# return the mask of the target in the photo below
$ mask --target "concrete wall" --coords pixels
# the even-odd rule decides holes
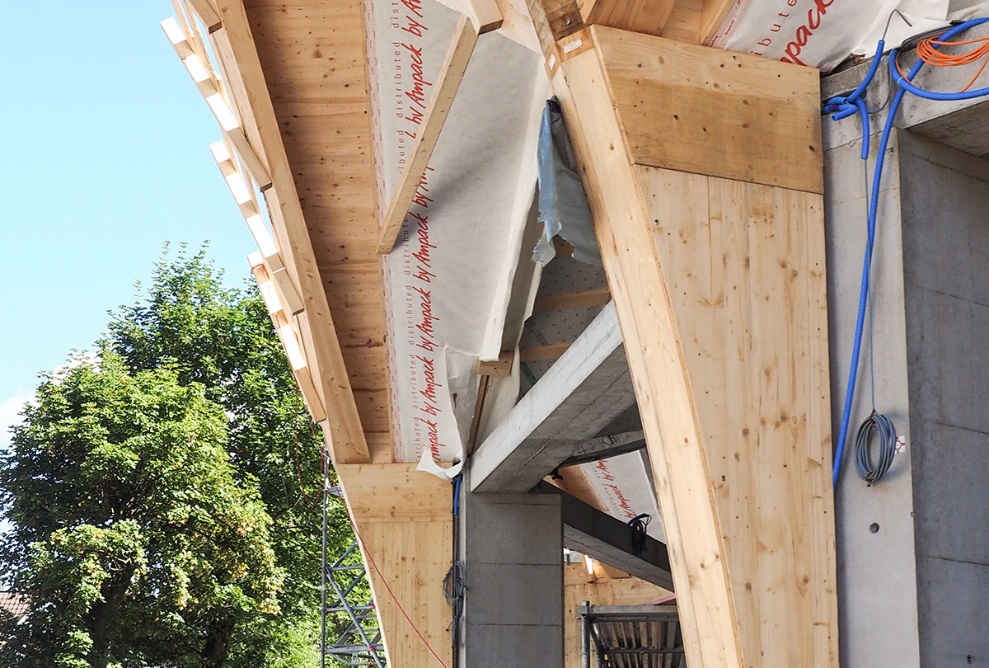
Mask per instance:
[[[921,663],[926,668],[969,665],[989,666],[989,423],[989,209],[989,163],[922,138],[907,135],[900,143],[904,272],[909,376],[918,602]]]
[[[984,404],[989,394],[989,249],[989,163],[903,130],[891,141],[881,193],[870,308],[837,505],[841,664],[852,668],[882,666],[938,668],[945,666],[989,665],[989,518],[989,412]],[[855,118],[826,126],[826,211],[834,430],[837,435],[847,382],[866,231],[866,180]],[[870,487],[856,475],[852,459],[854,432],[871,411],[874,393],[876,408],[892,419],[906,444],[884,481]],[[878,137],[874,136],[869,168],[871,174]]]
[[[884,480],[870,487],[856,473],[853,460],[854,435],[858,425],[871,414],[874,393],[876,408],[893,420],[899,432],[911,443],[904,299],[902,237],[899,223],[901,189],[895,137],[888,153],[880,200],[880,215],[872,270],[871,313],[867,326],[841,479],[836,494],[840,655],[842,666],[872,668],[886,667],[909,668],[919,666],[919,651],[913,509],[912,465],[909,456],[898,455]],[[853,118],[838,124],[825,124],[826,227],[833,431],[838,434],[848,377],[866,235],[866,170],[860,157],[861,145],[846,125],[859,122]],[[873,140],[870,175],[878,142]]]

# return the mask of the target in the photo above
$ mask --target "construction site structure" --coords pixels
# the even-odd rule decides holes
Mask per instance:
[[[792,39],[782,60],[707,46],[743,3],[722,0],[180,0],[164,32],[218,121],[221,140],[210,149],[259,248],[250,263],[311,414],[321,424],[370,579],[378,630],[362,630],[369,608],[347,610],[372,663],[400,668],[606,666],[768,667],[988,665],[989,533],[986,529],[989,351],[980,341],[989,324],[989,137],[984,97],[959,93],[934,99],[924,91],[961,91],[973,72],[925,65],[911,45],[828,76],[798,63],[838,3],[821,0],[784,0],[779,13],[802,21],[793,38],[768,25],[764,42]],[[989,28],[976,22],[957,39],[983,39]],[[352,584],[330,579],[338,595]]]

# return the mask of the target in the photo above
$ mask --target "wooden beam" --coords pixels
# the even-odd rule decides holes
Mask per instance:
[[[505,377],[509,376],[514,362],[514,352],[510,351],[503,351],[499,356],[497,360],[489,361],[478,361],[476,367],[476,372],[480,375],[486,376]]]
[[[562,501],[562,516],[564,528],[564,546],[645,581],[669,590],[673,589],[673,580],[666,545],[647,535],[640,548],[634,544],[632,531],[629,525],[545,483],[539,483],[538,491],[559,494]]]
[[[213,32],[219,28],[221,23],[220,17],[212,0],[187,0],[206,28],[208,32]]]
[[[640,450],[645,447],[645,438],[644,433],[641,429],[632,431],[610,434],[582,441],[574,441],[568,450],[573,454],[560,465],[565,467],[612,457]],[[631,388],[629,388],[630,398],[634,401]]]
[[[296,188],[248,19],[242,0],[216,0],[223,27],[212,35],[222,46],[218,51],[229,55],[234,61],[226,67],[228,72],[236,72],[240,79],[238,86],[247,92],[250,118],[255,119],[261,150],[268,165],[273,185],[266,194],[272,224],[288,243],[281,245],[282,257],[306,303],[304,322],[300,324],[304,347],[312,349],[311,366],[317,390],[327,411],[324,436],[335,464],[368,462],[370,456],[334,325]]]
[[[541,361],[550,361],[558,359],[573,345],[570,341],[523,348],[519,350],[520,361],[524,362]]]
[[[577,0],[525,0],[527,5],[540,46],[547,61],[552,61],[557,41],[584,28],[583,20]],[[549,69],[553,69],[555,62],[548,62]]]
[[[480,35],[499,29],[503,23],[503,15],[496,1],[494,0],[466,0],[469,7],[469,16],[477,34]]]
[[[718,31],[726,19],[733,6],[736,4],[736,0],[704,0],[698,28],[698,44],[708,44]]]
[[[780,68],[778,62],[753,55],[723,51],[606,28],[595,28],[597,43],[619,114],[623,138],[633,163],[819,193],[823,192],[823,157],[819,104],[815,91],[819,86],[819,72],[805,67]],[[730,114],[723,113],[727,105],[735,110]],[[713,144],[721,145],[718,151],[709,150]]]
[[[377,252],[381,254],[389,254],[394,247],[402,226],[441,133],[477,41],[478,33],[468,17],[462,14],[455,29],[453,39],[444,59],[425,113],[420,130],[416,136],[411,150],[412,156],[402,173],[382,224]]]
[[[534,302],[533,311],[536,312],[574,308],[584,308],[594,306],[603,306],[611,300],[610,290],[606,288],[601,289],[544,295],[538,295]]]
[[[836,666],[838,661],[833,509],[830,469],[830,419],[822,204],[812,178],[803,191],[635,163],[641,154],[662,154],[650,141],[677,142],[693,134],[664,118],[639,116],[638,100],[652,99],[658,88],[685,100],[696,94],[693,77],[679,86],[656,78],[661,53],[665,72],[711,72],[711,81],[722,75],[725,53],[698,47],[666,49],[668,41],[595,28],[574,36],[593,47],[564,60],[553,78],[581,167],[606,270],[618,312],[666,531],[689,664],[739,667],[753,665]],[[748,147],[756,161],[784,150],[793,136],[773,131],[775,117],[758,118],[766,145],[756,145],[724,126],[701,147],[698,158],[714,168],[723,156]],[[810,72],[787,109],[801,118],[792,121],[813,126],[817,112],[816,73]],[[765,61],[742,76],[763,81],[750,91],[769,90],[792,74],[787,65]],[[754,101],[750,94],[714,97],[723,118],[738,118]],[[643,65],[635,100],[626,81],[616,89],[614,73],[627,77]]]
[[[526,492],[564,462],[635,402],[614,305],[608,305],[565,353],[521,400],[478,448],[471,460],[471,490],[485,492]]]
[[[580,10],[585,25],[601,25],[651,35],[662,35],[676,0],[584,0]]]

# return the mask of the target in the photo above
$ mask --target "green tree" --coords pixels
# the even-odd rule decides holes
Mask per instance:
[[[13,527],[2,548],[16,588],[29,592],[33,602],[26,623],[6,630],[9,639],[0,653],[2,665],[84,667],[168,665],[213,665],[200,643],[202,610],[222,610],[229,619],[276,612],[283,578],[271,546],[271,520],[252,485],[240,483],[226,454],[227,420],[221,408],[207,399],[201,384],[180,384],[176,370],[165,367],[131,374],[117,354],[105,350],[96,361],[77,357],[65,371],[43,377],[35,402],[25,408],[23,424],[15,429],[0,475],[2,498]]]
[[[202,503],[190,518],[168,516],[160,531],[173,537],[163,548],[147,537],[163,519],[155,515],[136,533],[120,521],[109,526],[71,505],[94,494],[87,485],[112,489],[136,455],[98,448],[78,465],[100,471],[75,489],[60,515],[45,518],[47,488],[30,476],[0,478],[0,490],[16,528],[2,547],[0,560],[15,571],[14,585],[35,593],[36,604],[14,650],[0,649],[0,666],[60,665],[165,666],[231,666],[235,668],[301,668],[318,665],[320,544],[321,436],[308,417],[256,286],[228,288],[203,249],[190,255],[183,245],[175,256],[165,249],[147,289],[139,288],[135,302],[112,313],[108,332],[98,344],[102,365],[80,364],[77,368],[105,380],[107,394],[118,380],[122,386],[144,383],[192,397],[206,418],[196,422],[216,428],[216,440],[194,439],[215,449],[212,458],[233,483],[214,489],[228,505],[210,508]],[[57,480],[61,456],[46,455],[52,433],[41,430],[48,395],[78,373],[74,367],[64,378],[46,377],[14,443],[35,448],[39,471],[50,465]],[[99,608],[112,602],[117,606],[107,641],[109,665],[93,660],[103,645],[87,624]],[[343,504],[332,504],[330,521],[332,553],[340,554],[354,538]],[[63,664],[54,663],[54,648],[32,664],[24,658],[32,647],[54,647],[59,643],[66,646]],[[161,419],[128,417],[136,440],[146,425],[161,426]],[[64,425],[65,438],[100,421],[95,418]],[[141,403],[153,416],[159,397],[150,392]],[[123,583],[118,603],[109,581]],[[91,526],[98,531],[72,533],[77,526]],[[197,531],[190,536],[188,521],[194,523]],[[182,493],[207,493],[207,487]],[[114,409],[97,417],[111,419]],[[175,457],[190,457],[179,448]]]
[[[146,290],[131,304],[113,312],[105,345],[120,354],[133,371],[174,367],[181,383],[202,383],[208,398],[222,406],[229,418],[228,452],[240,477],[256,480],[260,495],[273,520],[273,546],[278,564],[285,574],[284,587],[278,598],[281,614],[240,619],[228,636],[230,651],[228,666],[263,667],[313,666],[312,649],[318,640],[321,533],[321,433],[310,421],[261,296],[252,281],[243,288],[224,287],[221,274],[207,258],[205,248],[190,254],[183,245],[173,257],[166,247]],[[342,553],[354,538],[344,506],[336,503],[331,506],[329,545],[333,554]]]

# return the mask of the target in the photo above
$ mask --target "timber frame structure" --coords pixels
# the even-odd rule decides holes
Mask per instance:
[[[578,666],[580,637],[576,611],[585,599],[597,605],[634,605],[674,597],[689,666],[837,666],[839,661],[838,553],[832,477],[832,390],[825,238],[825,145],[822,137],[820,75],[811,69],[702,46],[731,9],[732,0],[442,0],[460,16],[417,135],[390,199],[382,202],[377,179],[364,4],[356,0],[181,0],[166,33],[219,121],[224,139],[212,150],[259,247],[251,263],[309,409],[320,424],[359,537],[391,666]],[[607,284],[571,296],[537,295],[536,309],[594,305],[597,315],[576,340],[518,353],[525,360],[554,359],[551,370],[491,429],[472,428],[458,501],[463,525],[454,544],[450,483],[396,459],[382,257],[392,251],[474,53],[494,30],[542,55],[548,86],[562,106],[587,196]],[[602,512],[566,465],[644,443],[666,538],[631,544],[627,527]],[[448,630],[452,614],[441,585],[456,553],[467,571],[466,610],[453,643]],[[506,375],[516,350],[502,360],[481,361],[478,406],[483,408],[488,379]],[[631,410],[638,424],[602,441],[602,430]],[[590,569],[561,563],[564,546],[597,559]]]

